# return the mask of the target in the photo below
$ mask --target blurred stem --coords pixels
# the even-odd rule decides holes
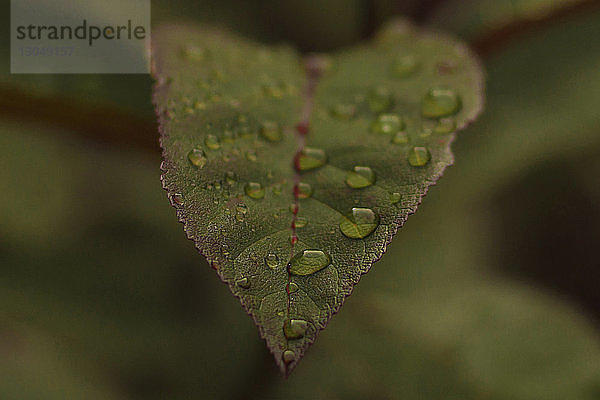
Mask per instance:
[[[82,136],[112,146],[126,146],[160,154],[157,125],[155,121],[131,115],[113,106],[103,104],[83,103],[77,100],[52,96],[37,96],[27,91],[5,85],[0,88],[0,116],[5,119],[29,122],[33,120],[38,123],[79,133]],[[540,19],[534,21],[528,20],[517,21],[474,40],[471,44],[480,55],[486,59],[513,41],[526,34],[552,23],[564,20],[577,14],[583,13],[600,5],[600,0],[584,0],[577,3],[560,8]],[[422,11],[429,7],[434,7],[446,0],[427,0],[418,8],[422,10],[416,17],[426,19],[431,11]]]
[[[481,57],[487,58],[519,38],[536,31],[542,29],[550,24],[557,23],[600,6],[600,0],[583,0],[558,8],[539,19],[531,20],[523,19],[515,21],[498,29],[489,32],[472,41],[471,45]]]

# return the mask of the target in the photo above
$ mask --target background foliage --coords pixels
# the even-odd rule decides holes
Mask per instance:
[[[506,1],[495,19],[488,1],[313,1],[194,1],[153,3],[154,23],[182,18],[222,23],[254,38],[270,42],[287,41],[304,50],[326,50],[354,43],[374,31],[392,13],[402,13],[422,24],[445,28],[472,42],[484,58],[488,75],[487,110],[476,124],[460,134],[454,147],[456,162],[399,234],[387,253],[362,282],[287,382],[281,379],[250,319],[185,238],[158,180],[160,158],[150,94],[152,82],[148,76],[71,75],[17,76],[8,75],[8,40],[1,42],[3,59],[0,81],[0,278],[0,397],[11,399],[297,398],[508,399],[600,399],[599,264],[596,249],[600,235],[600,192],[597,184],[600,171],[600,41],[600,10],[599,2]],[[546,10],[543,15],[519,13],[526,2]],[[459,8],[465,21],[450,16]]]

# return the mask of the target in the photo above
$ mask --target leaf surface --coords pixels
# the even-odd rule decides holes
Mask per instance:
[[[165,26],[153,34],[153,68],[156,79],[155,102],[160,121],[163,152],[163,184],[188,235],[253,318],[283,373],[288,374],[371,265],[381,257],[394,234],[453,160],[450,145],[456,132],[475,119],[482,106],[483,88],[481,67],[465,46],[439,34],[423,33],[401,20],[383,30],[373,42],[329,56],[312,56],[305,59],[288,47],[267,47],[222,31],[184,26]]]

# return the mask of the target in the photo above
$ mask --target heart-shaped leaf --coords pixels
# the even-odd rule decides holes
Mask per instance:
[[[156,79],[155,102],[160,121],[164,156],[162,180],[186,232],[255,321],[284,374],[288,374],[371,265],[381,257],[392,237],[453,159],[450,148],[455,132],[470,123],[481,110],[483,94],[482,71],[474,56],[460,43],[438,34],[420,32],[401,20],[386,27],[372,43],[330,56],[311,56],[304,59],[288,47],[267,47],[222,31],[184,26],[165,26],[153,34],[153,68]]]

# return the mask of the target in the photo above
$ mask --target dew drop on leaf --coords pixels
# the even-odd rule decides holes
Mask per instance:
[[[376,177],[375,173],[370,167],[362,166],[356,166],[350,171],[349,171],[346,177],[346,184],[352,188],[357,189],[364,188],[373,185],[375,181]]]
[[[461,102],[459,96],[454,91],[447,89],[432,89],[423,98],[421,106],[421,112],[424,117],[431,118],[440,118],[450,116],[456,114],[459,110],[461,106]]]
[[[282,355],[282,359],[285,364],[288,364],[292,362],[296,359],[296,357],[295,353],[291,350],[285,350]]]
[[[195,61],[201,61],[205,58],[207,53],[206,49],[194,44],[189,44],[183,48],[183,53],[184,57],[190,60]]]
[[[290,282],[288,285],[288,291],[289,293],[293,293],[297,291],[299,288],[297,284],[293,282]]]
[[[288,319],[284,324],[283,329],[285,337],[290,340],[298,339],[303,338],[305,334],[308,327],[308,322],[304,320],[298,319]]]
[[[343,120],[349,120],[355,117],[357,112],[357,108],[355,104],[339,104],[331,108],[330,113],[332,117]]]
[[[178,206],[182,206],[184,203],[183,196],[181,195],[182,194],[176,193],[171,197],[173,203]]]
[[[308,198],[312,196],[313,192],[312,186],[308,183],[300,182],[298,185],[298,198],[300,199],[304,199]]]
[[[456,129],[456,123],[454,119],[452,118],[442,118],[438,123],[433,129],[434,133],[439,134],[446,134],[454,132]]]
[[[420,65],[416,57],[412,55],[404,55],[396,58],[393,62],[390,69],[391,76],[394,78],[403,79],[407,78],[414,74],[420,67]]]
[[[321,167],[327,162],[327,156],[324,150],[317,148],[305,147],[299,155],[297,161],[297,169],[300,171],[305,171]]]
[[[403,131],[399,131],[394,135],[392,139],[392,143],[401,145],[404,144],[408,144],[409,142],[409,138],[407,132]]]
[[[265,258],[265,264],[271,269],[276,269],[279,265],[279,260],[278,256],[274,253],[269,253]]]
[[[393,192],[395,193],[390,194],[390,201],[393,205],[394,204],[398,203],[401,199],[401,194],[397,192]]]
[[[374,231],[379,224],[379,218],[370,208],[353,208],[350,214],[341,217],[340,222],[340,229],[345,236],[355,239],[361,239],[366,237]]]
[[[196,167],[200,169],[204,167],[206,163],[207,160],[204,151],[201,149],[192,149],[188,154],[188,158],[191,163]]]
[[[218,150],[221,146],[219,139],[214,135],[208,135],[205,139],[205,144],[208,149],[213,150]]]
[[[248,278],[246,277],[240,279],[235,282],[237,286],[241,288],[246,289],[250,288],[250,282]]]
[[[265,195],[265,191],[263,187],[260,183],[254,182],[250,182],[245,185],[245,194],[254,199],[262,199]]]
[[[249,161],[256,162],[257,160],[257,154],[255,150],[248,150],[246,153],[246,157]]]
[[[386,112],[393,106],[394,100],[392,92],[388,88],[384,87],[376,87],[370,91],[367,100],[368,105],[371,111],[378,113]]]
[[[266,140],[273,143],[281,141],[282,137],[280,125],[275,122],[271,121],[264,121],[261,125],[260,132],[261,136]]]
[[[231,171],[227,171],[225,175],[225,179],[228,185],[233,185],[236,183],[237,179],[237,177],[235,173]]]
[[[405,128],[405,124],[401,117],[395,114],[380,114],[372,124],[370,130],[374,133],[383,134],[387,134],[392,135]]]
[[[291,274],[304,276],[312,274],[328,266],[331,262],[330,256],[321,250],[304,250],[292,258],[289,270]]]
[[[307,223],[307,219],[303,217],[298,217],[294,222],[294,226],[297,228],[301,228],[305,227]]]
[[[409,150],[408,159],[411,166],[417,167],[421,167],[427,165],[431,159],[431,155],[428,149],[424,147],[414,147]]]

